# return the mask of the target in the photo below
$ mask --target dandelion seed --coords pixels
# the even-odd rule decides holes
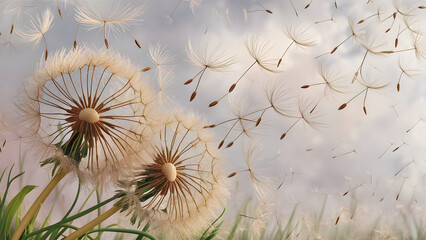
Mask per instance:
[[[203,67],[194,77],[187,81],[186,81],[184,85],[190,84],[194,79],[198,78],[197,84],[191,96],[190,101],[192,101],[195,97],[202,78],[204,74],[207,69],[218,72],[225,71],[234,63],[234,57],[230,56],[224,51],[220,51],[218,47],[212,48],[214,49],[208,48],[209,44],[207,42],[204,47],[194,48],[192,45],[190,39],[188,39],[187,55],[192,64],[196,66]]]
[[[411,127],[405,132],[407,133],[409,132],[416,127],[420,122],[426,122],[426,119],[424,119],[420,116],[419,120]]]
[[[413,163],[414,163],[414,159],[405,165],[399,170],[393,175],[396,176],[407,167]]]
[[[227,144],[226,149],[232,146],[234,142],[238,140],[243,134],[251,139],[251,135],[250,131],[258,126],[249,127],[248,125],[260,120],[255,121],[249,117],[251,116],[264,110],[264,109],[253,111],[249,113],[244,113],[241,107],[241,103],[235,103],[230,100],[231,110],[235,117],[221,122],[216,124],[209,125],[204,128],[212,128],[229,123],[233,123],[229,129],[220,143],[219,142],[218,148],[222,147],[227,139],[231,135],[231,131],[236,130],[241,132]]]
[[[295,117],[296,119],[290,127],[280,136],[280,140],[282,140],[295,125],[301,120],[307,124],[309,126],[313,128],[319,128],[324,126],[324,124],[316,120],[319,116],[315,114],[307,113],[307,109],[311,109],[310,103],[303,99],[299,98],[299,102],[298,106],[299,116]]]
[[[269,53],[271,49],[268,42],[264,42],[260,40],[258,36],[250,36],[245,39],[245,45],[249,53],[254,60],[254,61],[245,71],[230,87],[227,93],[217,100],[214,101],[209,104],[209,107],[212,107],[216,105],[229,94],[233,91],[239,82],[249,71],[256,64],[266,71],[274,73],[278,71],[273,69],[273,63],[269,57]]]
[[[349,36],[341,42],[335,47],[334,47],[330,53],[331,54],[332,54],[337,51],[338,48],[342,45],[349,40],[349,39],[358,37],[358,33],[357,35],[355,28],[354,27],[354,23],[352,19],[349,19],[348,21],[351,32],[351,35]]]
[[[378,159],[381,159],[386,153],[386,152],[395,144],[391,142],[384,152],[380,155]]]
[[[396,196],[395,200],[398,200],[402,191],[404,184],[407,178],[408,180],[408,177],[403,177],[403,181],[402,182],[399,190],[397,195]]]
[[[347,155],[353,153],[355,154],[356,153],[356,149],[354,148],[353,150],[340,154],[334,156],[331,158],[336,158]]]
[[[44,12],[41,17],[38,14],[36,18],[31,18],[30,22],[31,26],[23,31],[19,31],[18,34],[23,40],[29,42],[33,42],[34,46],[38,46],[41,40],[42,39],[43,39],[45,46],[45,60],[47,60],[48,55],[48,51],[47,42],[45,36],[46,32],[52,27],[52,23],[54,18],[49,8],[47,8]],[[11,29],[12,33],[13,29]]]
[[[251,10],[243,9],[243,13],[245,21],[246,23],[248,19],[248,15],[249,13],[260,12],[265,12],[269,14],[273,14],[274,13],[270,10],[265,8],[262,4],[257,1],[255,1],[262,9]]]
[[[114,5],[112,9],[106,9],[104,12],[99,9],[105,9],[97,6],[93,5],[93,2],[86,2],[85,4],[81,4],[77,6],[75,19],[78,22],[86,25],[89,30],[98,29],[103,29],[103,33],[104,41],[106,48],[109,48],[109,43],[107,38],[110,33],[115,34],[122,32],[129,32],[129,26],[136,23],[142,20],[137,19],[143,13],[144,9],[144,5],[133,6],[129,4],[125,6],[118,5]]]
[[[279,67],[282,60],[285,55],[293,44],[295,44],[303,48],[313,47],[316,43],[315,36],[308,32],[308,31],[309,30],[298,27],[287,27],[285,33],[292,41],[286,49],[280,58],[277,64],[277,68]]]
[[[322,81],[317,83],[308,84],[301,86],[302,89],[306,89],[315,86],[324,86],[324,96],[325,96],[329,93],[335,95],[333,94],[340,93],[344,93],[346,88],[346,84],[344,82],[344,78],[341,76],[337,75],[335,69],[330,68],[326,68],[326,64],[320,64],[318,67],[318,71]]]
[[[295,13],[296,17],[298,17],[298,13],[292,1],[293,0],[289,0],[293,9]]]
[[[414,69],[409,69],[408,66],[412,64],[403,65],[400,58],[398,60],[398,66],[401,72],[399,78],[398,77],[397,90],[399,93],[400,89],[400,83],[403,76],[405,76],[409,78],[412,78],[416,76],[416,70]]]
[[[343,194],[343,196],[345,196],[349,193],[365,185],[366,184],[363,183],[359,184],[359,185],[355,187],[350,189]]]
[[[318,24],[322,23],[329,22],[329,21],[334,22],[335,18],[333,13],[330,18],[314,22],[314,24]]]
[[[345,103],[341,105],[338,109],[338,110],[342,110],[343,109],[353,100],[359,96],[363,93],[366,93],[364,94],[363,103],[363,110],[366,116],[367,114],[366,105],[366,101],[368,93],[368,90],[381,90],[388,86],[388,83],[381,83],[378,81],[372,81],[364,79],[361,79],[363,80],[359,83],[365,87],[365,88],[349,100]]]
[[[394,152],[401,148],[402,146],[407,145],[405,141],[403,140],[402,139],[402,144],[401,144],[392,150],[392,152]]]
[[[378,8],[376,13],[369,16],[357,22],[357,24],[361,24],[365,22],[367,20],[373,17],[377,16],[377,20],[380,21],[380,18],[381,10],[382,9]]]

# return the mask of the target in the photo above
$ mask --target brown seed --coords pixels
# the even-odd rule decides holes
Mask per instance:
[[[11,25],[10,34],[12,34],[14,29],[14,25],[13,24]]]
[[[363,23],[365,20],[365,19],[361,20],[357,23],[359,24]]]
[[[58,8],[58,12],[62,20],[62,14],[60,8]]]
[[[134,40],[136,45],[140,48],[141,48],[141,46],[137,40],[136,39]]]
[[[337,50],[339,46],[337,46],[329,53],[332,54]]]
[[[74,41],[73,46],[74,50],[77,46],[77,41]]]
[[[218,125],[215,124],[212,124],[212,125],[207,126],[210,128],[214,128]]]
[[[305,85],[301,86],[302,89],[309,88],[311,86],[309,85]]]
[[[226,147],[226,148],[230,148],[233,144],[235,142],[230,142]]]
[[[46,48],[45,53],[45,62],[47,60],[48,56],[48,50]]]
[[[256,122],[255,126],[257,127],[260,123],[261,122],[261,118],[260,116]]]
[[[210,107],[212,107],[218,104],[218,101],[214,101],[210,103],[209,106]]]
[[[145,67],[145,68],[141,70],[141,72],[145,72],[150,70],[152,68],[150,67]]]
[[[394,152],[398,150],[399,148],[400,147],[396,147],[392,152]]]
[[[345,103],[341,105],[338,109],[339,110],[340,110],[344,109],[347,105],[347,103]]]
[[[228,178],[230,178],[236,175],[238,173],[234,172],[232,173],[229,175],[228,174]]]
[[[219,149],[223,146],[224,143],[224,140],[222,140],[218,146],[218,150]]]
[[[400,89],[400,83],[398,83],[397,86],[397,90],[399,93]]]
[[[398,45],[398,38],[396,38],[395,41],[395,49]]]
[[[383,196],[380,200],[381,203],[384,199],[384,198]]]
[[[386,33],[388,33],[391,29],[392,28],[388,28],[385,32]]]
[[[394,12],[393,15],[394,20],[395,19],[397,14],[397,12]]]
[[[267,13],[272,14],[274,13],[270,10],[265,10]]]
[[[337,1],[334,2],[335,8],[338,8],[337,3]]]
[[[311,4],[307,4],[305,7],[306,10],[310,5]]]
[[[190,84],[193,80],[194,79],[190,79],[188,80],[183,84],[186,85]]]
[[[286,133],[284,133],[280,136],[280,140],[282,140],[286,135]]]
[[[363,110],[365,114],[366,115],[367,115],[367,111],[365,106],[363,106]]]
[[[396,200],[398,200],[400,195],[399,193],[396,197]]]
[[[426,9],[426,6],[420,6],[417,8],[422,9]]]
[[[282,60],[283,59],[279,59],[278,64],[277,62],[277,67],[279,67]]]
[[[236,85],[236,83],[232,84],[234,85],[230,85],[232,86],[230,87],[228,92],[230,93],[231,92],[235,89]]]
[[[337,225],[339,221],[340,217],[339,215],[336,220],[335,225]]]
[[[194,91],[191,96],[190,99],[190,103],[196,96],[197,92],[195,91]]]
[[[343,196],[346,196],[348,193],[348,191],[344,193]]]
[[[106,48],[109,49],[109,46],[108,41],[105,37],[104,41]]]

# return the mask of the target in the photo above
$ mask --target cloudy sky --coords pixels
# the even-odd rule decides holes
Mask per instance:
[[[215,124],[234,118],[236,113],[249,113],[269,106],[267,94],[276,89],[288,99],[279,103],[297,115],[300,103],[307,118],[320,123],[313,126],[300,120],[281,141],[280,136],[298,119],[280,116],[271,109],[266,111],[259,126],[248,130],[250,138],[243,134],[231,148],[223,150],[229,173],[247,168],[244,152],[252,140],[255,145],[252,166],[255,173],[269,183],[276,215],[286,220],[295,204],[299,204],[299,212],[307,214],[319,213],[325,194],[328,198],[325,221],[332,221],[342,212],[350,212],[354,204],[359,207],[358,219],[368,218],[374,219],[384,214],[392,222],[401,211],[409,211],[418,216],[424,216],[426,160],[426,121],[426,107],[425,60],[415,54],[426,56],[426,43],[421,34],[425,31],[426,11],[418,8],[422,1],[396,1],[399,12],[394,20],[392,15],[396,10],[392,1],[338,1],[323,0],[313,0],[307,9],[308,0],[293,0],[294,8],[289,0],[279,1],[266,0],[257,2],[244,0],[190,1],[166,0],[154,1],[124,1],[119,4],[114,1],[90,1],[101,16],[107,16],[123,7],[143,4],[144,13],[124,31],[108,34],[109,47],[142,68],[153,67],[145,75],[164,96],[163,106],[196,112],[208,124]],[[50,55],[61,49],[71,49],[78,26],[74,17],[76,7],[85,8],[90,3],[83,1],[4,1],[0,2],[0,48],[0,101],[3,120],[13,128],[17,100],[30,76],[39,64],[46,49],[43,42],[36,46],[27,42],[16,33],[29,29],[31,19],[50,8],[54,15],[53,26],[45,35]],[[193,77],[202,69],[190,62],[187,55],[189,38],[193,45],[207,51],[217,47],[225,54],[233,57],[235,63],[224,72],[206,71],[194,101],[188,102],[195,85],[184,86],[184,82]],[[215,107],[209,109],[208,104],[221,97],[255,60],[247,50],[244,42],[254,36],[270,45],[270,51],[265,54],[265,61],[270,62],[274,72],[269,72],[255,64],[240,81],[235,90]],[[174,58],[166,65],[170,73],[161,85],[157,78],[155,64],[150,61],[149,48],[157,44],[164,46]],[[241,207],[241,201],[253,194],[252,183],[244,171],[231,178],[232,184],[240,186],[231,194],[229,206]],[[35,183],[43,185],[49,180],[49,170],[38,167],[38,160],[26,155],[24,167],[25,172],[24,184]],[[0,155],[2,169],[18,161],[19,138],[11,131],[2,136],[8,140],[6,147]],[[77,43],[96,48],[105,48],[102,29],[90,30],[82,23],[77,36]],[[324,92],[324,85],[312,86],[306,89],[299,88],[307,84],[323,82],[318,70],[323,65],[324,72],[342,86],[343,93]],[[304,47],[292,41],[284,32],[294,29],[296,41],[307,41],[299,30],[304,29],[316,45]],[[342,110],[337,110],[342,104],[366,89],[362,79],[370,86],[387,85],[381,89],[369,88],[365,102],[367,115],[363,111],[364,91]],[[232,122],[213,129],[220,142],[231,126]],[[351,35],[350,21],[353,21],[355,37],[351,37],[332,54],[332,50]],[[397,83],[402,71],[398,63],[411,75],[402,74],[399,93]],[[237,125],[236,130],[231,132],[230,139],[237,137],[242,126]],[[360,20],[375,14],[380,6],[379,21],[376,15],[359,24]],[[355,74],[363,62],[361,75],[352,83]],[[278,69],[277,61],[291,43]],[[380,51],[406,50],[400,53],[380,53]],[[134,38],[142,45],[140,50],[134,43]],[[63,18],[56,12],[59,6]],[[317,104],[313,114],[308,112]],[[12,23],[15,31],[9,34]],[[416,39],[416,50],[411,50]],[[399,45],[395,48],[396,37]]]

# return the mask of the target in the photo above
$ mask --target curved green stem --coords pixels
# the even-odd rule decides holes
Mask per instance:
[[[22,237],[21,240],[23,240],[28,239],[28,238],[39,234],[44,232],[58,227],[64,224],[65,223],[70,222],[74,220],[90,213],[107,204],[116,199],[120,197],[120,195],[114,195],[114,196],[86,210],[67,218],[47,227],[40,229]]]
[[[115,229],[109,228],[103,228],[101,229],[96,229],[92,230],[87,233],[88,234],[96,232],[112,232],[125,233],[136,234],[140,236],[146,237],[152,240],[156,240],[157,239],[153,236],[145,232],[136,230],[127,229],[113,228]]]

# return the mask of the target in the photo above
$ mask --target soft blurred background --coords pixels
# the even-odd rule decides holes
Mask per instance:
[[[322,216],[321,224],[335,232],[341,224],[354,224],[368,230],[373,229],[379,218],[380,225],[376,232],[392,232],[391,226],[406,223],[405,232],[413,231],[415,224],[424,221],[426,166],[426,108],[425,59],[416,57],[415,52],[426,52],[426,42],[421,34],[426,30],[426,9],[419,8],[425,1],[314,0],[272,1],[225,0],[183,1],[176,0],[140,1],[21,1],[2,0],[0,4],[0,59],[1,145],[7,140],[0,154],[0,170],[14,165],[14,172],[26,171],[20,186],[28,184],[43,186],[50,180],[50,171],[39,166],[39,160],[25,153],[30,144],[14,132],[17,99],[24,90],[25,84],[44,56],[45,47],[24,42],[15,32],[27,29],[31,18],[43,13],[49,7],[54,14],[53,26],[45,35],[50,55],[61,49],[72,49],[78,25],[75,19],[76,8],[90,4],[104,14],[124,6],[144,5],[144,13],[138,18],[140,22],[130,25],[128,30],[108,35],[110,51],[116,51],[142,68],[153,67],[145,75],[161,94],[164,106],[195,112],[209,124],[216,124],[235,117],[235,113],[246,113],[267,107],[269,103],[265,91],[280,85],[292,99],[288,101],[289,108],[297,112],[299,102],[311,102],[311,107],[318,103],[314,113],[321,126],[315,129],[301,121],[290,130],[284,139],[279,138],[296,120],[267,111],[258,127],[249,130],[251,138],[243,134],[230,148],[222,148],[229,173],[247,169],[246,157],[250,144],[255,148],[251,161],[252,170],[269,186],[268,199],[263,216],[254,210],[265,205],[256,195],[248,172],[241,172],[231,178],[232,189],[225,217],[232,222],[248,199],[251,210],[244,213],[246,223],[267,224],[268,228],[285,225],[295,207],[300,224],[312,228],[318,216]],[[209,103],[225,94],[228,89],[254,61],[247,51],[244,40],[253,35],[269,42],[271,49],[267,56],[275,64],[292,41],[285,33],[286,28],[306,28],[316,41],[316,46],[303,48],[294,44],[285,55],[277,73],[271,73],[255,65],[244,77],[230,96],[213,108],[208,107]],[[194,101],[188,102],[195,85],[183,86],[185,82],[202,69],[189,62],[186,51],[189,40],[203,49],[218,47],[231,56],[235,56],[235,63],[225,72],[206,71]],[[351,83],[363,59],[366,50],[359,43],[372,47],[363,64],[364,78],[389,84],[379,91],[369,90],[366,101],[367,115],[362,111],[364,93],[351,101],[344,110],[338,111],[338,107],[364,89],[358,81]],[[58,197],[55,214],[58,219],[74,198],[76,183],[70,178],[61,183],[56,195],[49,196],[50,204]],[[324,95],[323,86],[300,89],[302,85],[322,82],[317,66],[322,66],[345,85],[345,93],[329,94]],[[169,74],[159,81],[156,73],[158,69],[149,57],[149,48],[158,44],[165,48],[173,58],[166,65]],[[82,23],[77,36],[77,43],[96,48],[104,48],[102,29],[88,30]],[[351,34],[350,20],[360,39],[350,38],[332,54],[316,57],[328,53]],[[414,71],[412,77],[402,76],[399,93],[396,88],[401,72],[398,63]],[[214,128],[219,144],[233,123]],[[422,39],[415,44],[416,49],[393,54],[374,54],[383,51],[411,49],[416,38]],[[236,131],[232,131],[230,139],[237,137],[241,128],[237,125]],[[106,198],[114,190],[106,189],[100,194]],[[51,206],[43,206],[41,215],[47,215]],[[358,24],[361,20],[378,12],[380,20],[374,16]],[[37,196],[40,187],[30,194],[28,200]],[[21,188],[16,183],[11,191],[18,192]],[[141,50],[135,45],[134,38],[141,44]],[[397,36],[399,43],[398,47],[393,46]],[[89,187],[84,190],[86,195],[91,191]],[[9,34],[13,23],[14,32]],[[393,13],[399,11],[394,20]]]

